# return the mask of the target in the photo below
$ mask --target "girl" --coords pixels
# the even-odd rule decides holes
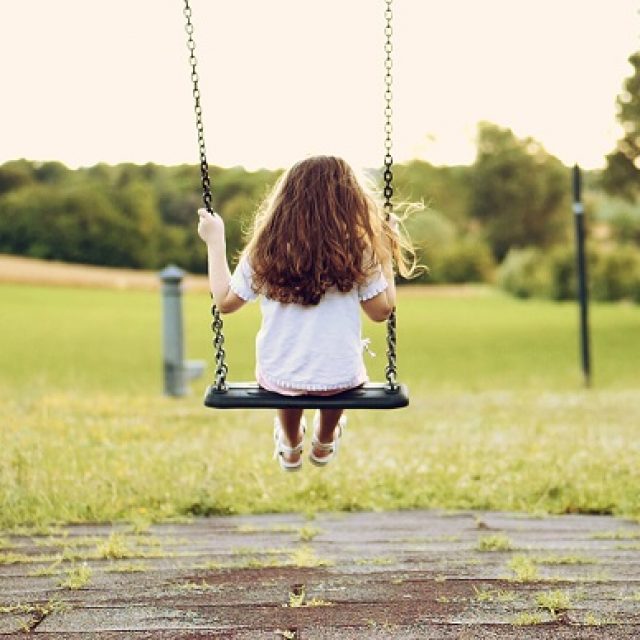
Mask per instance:
[[[317,155],[297,163],[282,175],[258,211],[250,238],[232,276],[226,260],[224,223],[219,215],[199,209],[198,234],[207,245],[210,288],[220,313],[232,313],[261,294],[262,325],[256,339],[256,380],[265,389],[285,395],[315,394],[330,395],[362,385],[368,380],[362,357],[360,306],[372,321],[385,322],[395,306],[396,294],[393,271],[394,258],[402,275],[408,277],[415,271],[415,258],[409,242],[401,235],[395,217],[391,225],[386,221],[381,207],[356,178],[350,166],[341,158]],[[297,471],[302,465],[303,438],[306,428],[302,409],[279,409],[274,421],[274,437],[280,466],[286,471]],[[319,411],[314,420],[310,461],[319,466],[327,464],[335,455],[346,421],[341,410],[328,409]]]

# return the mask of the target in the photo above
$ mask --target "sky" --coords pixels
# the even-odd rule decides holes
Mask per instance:
[[[631,71],[628,56],[640,48],[640,14],[635,0],[394,0],[393,157],[398,163],[418,158],[440,165],[473,163],[477,122],[484,120],[512,129],[518,137],[533,137],[567,165],[577,162],[587,168],[599,168],[621,134],[616,118],[615,100]],[[71,167],[123,162],[175,164],[199,161],[181,0],[22,0],[18,2],[0,2],[0,50],[2,89],[0,128],[0,162],[23,157],[36,161],[59,160]],[[384,0],[191,0],[201,87],[208,161],[222,167],[242,165],[249,169],[284,167],[312,153],[340,154],[358,167],[380,166],[384,155]]]

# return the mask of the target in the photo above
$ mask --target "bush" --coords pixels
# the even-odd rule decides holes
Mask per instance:
[[[456,235],[456,228],[454,223],[444,214],[434,209],[428,209],[418,212],[414,216],[409,216],[405,224],[406,228],[416,247],[420,247],[427,255],[436,247],[452,242]]]
[[[604,235],[619,243],[633,242],[640,243],[640,201],[632,202],[620,197],[605,196],[601,194],[590,199],[595,201],[593,206],[594,218],[594,223],[591,228],[593,232],[603,228]]]
[[[597,253],[591,265],[591,285],[590,290],[594,300],[611,301],[629,298],[640,303],[640,251],[632,245],[626,244],[617,246],[611,249]]]
[[[456,240],[436,252],[429,264],[430,270],[430,278],[431,282],[448,283],[488,282],[492,279],[495,265],[490,249],[484,241],[471,238]]]
[[[499,268],[498,275],[498,285],[513,295],[520,297],[545,297],[556,300],[576,299],[577,293],[577,275],[575,250],[567,246],[559,246],[546,253],[534,248],[511,250]],[[587,275],[590,297],[598,301],[615,301],[623,299],[631,299],[640,303],[640,251],[632,245],[624,244],[608,248],[590,247],[587,253]]]
[[[509,293],[519,298],[538,297],[548,297],[550,288],[550,277],[548,261],[540,250],[532,247],[521,249],[511,249],[501,264],[498,270],[497,282],[500,287]]]
[[[567,300],[576,299],[577,295],[577,268],[575,250],[572,246],[562,245],[552,249],[545,257],[549,279],[546,295],[553,300]]]

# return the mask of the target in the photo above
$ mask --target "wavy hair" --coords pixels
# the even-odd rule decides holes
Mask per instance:
[[[416,270],[415,253],[402,228],[386,221],[382,206],[371,189],[366,188],[343,159],[331,156],[314,156],[296,163],[280,177],[258,210],[244,252],[253,270],[253,285],[256,291],[281,302],[316,306],[330,287],[344,293],[365,282],[380,266],[394,260],[402,277],[411,277]]]

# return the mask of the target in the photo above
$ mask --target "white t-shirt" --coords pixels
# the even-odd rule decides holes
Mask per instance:
[[[325,391],[354,387],[368,381],[363,361],[363,343],[361,333],[361,315],[360,302],[374,297],[387,288],[387,282],[380,269],[368,282],[345,293],[332,289],[328,290],[317,305],[308,306],[292,303],[283,303],[261,295],[262,324],[256,338],[256,360],[257,376],[278,387],[311,391]],[[247,259],[243,255],[232,276],[230,286],[233,292],[247,302],[259,298],[252,285],[252,271]]]

